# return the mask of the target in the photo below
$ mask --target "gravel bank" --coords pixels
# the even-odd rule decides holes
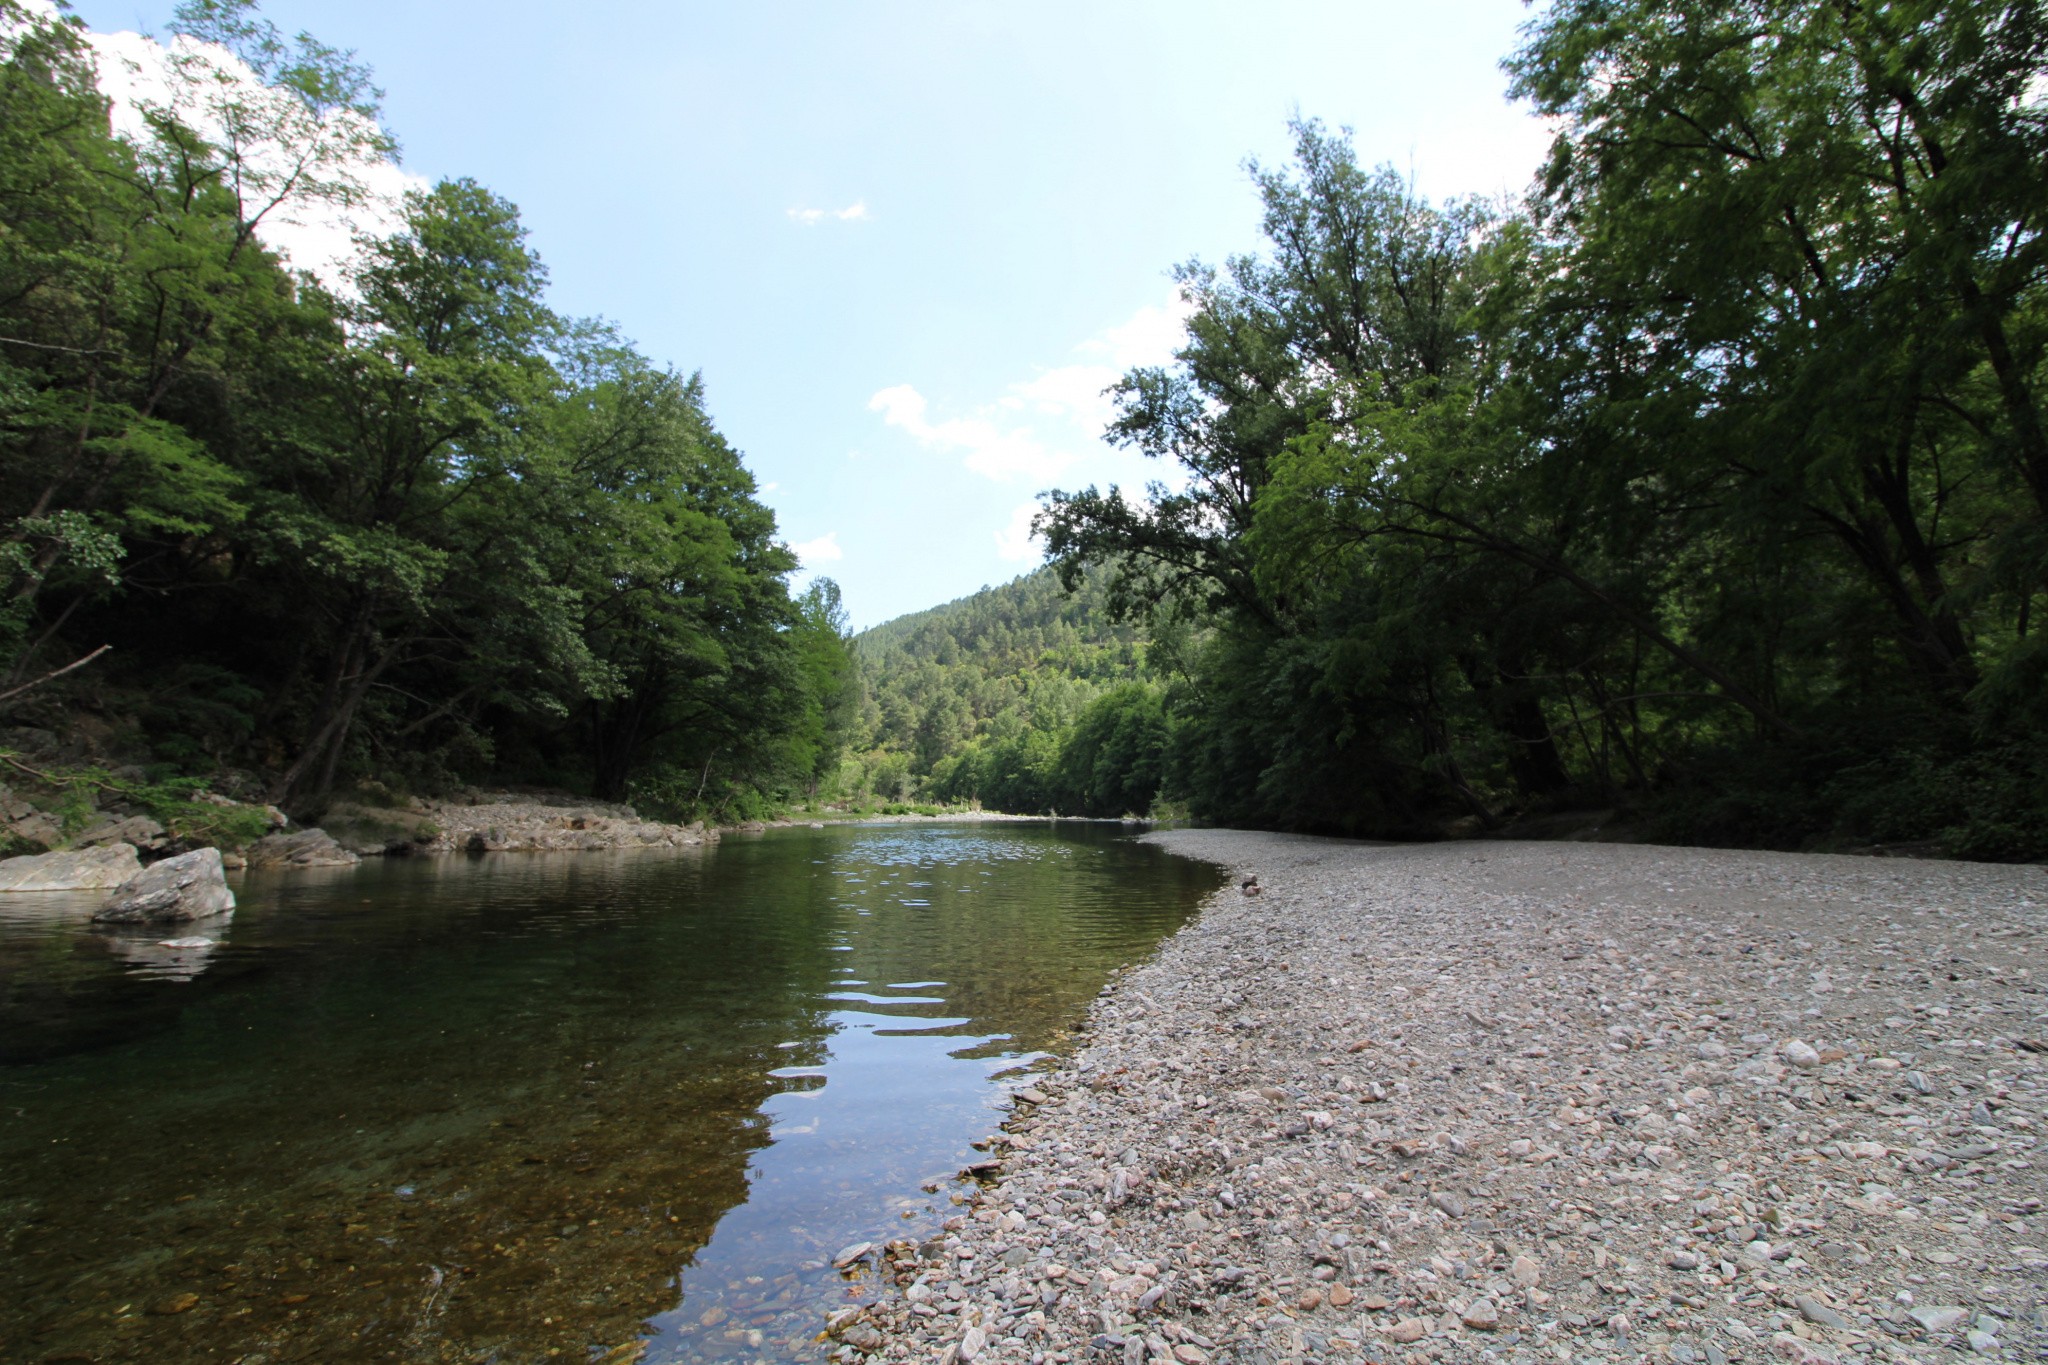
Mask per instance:
[[[1483,843],[1389,847],[1225,831],[1167,831],[1147,838],[1258,877],[1258,895],[1227,889],[1149,963],[1120,977],[1097,1002],[1086,1043],[1058,1072],[1032,1078],[991,1148],[1002,1174],[975,1190],[941,1239],[878,1253],[898,1292],[834,1319],[837,1356],[951,1361],[1669,1361],[2039,1359],[2048,1353],[2048,1180],[2039,1150],[2048,1008],[2034,971],[2048,899],[2048,869],[1591,844]]]

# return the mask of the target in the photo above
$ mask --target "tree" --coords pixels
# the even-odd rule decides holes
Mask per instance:
[[[338,306],[355,337],[318,389],[327,421],[306,448],[277,452],[276,492],[264,500],[253,551],[260,562],[296,581],[303,617],[300,670],[316,695],[302,722],[304,740],[273,784],[273,800],[323,794],[331,788],[363,703],[391,672],[461,647],[477,622],[462,609],[498,595],[502,581],[490,573],[504,533],[494,504],[513,493],[519,417],[549,391],[555,374],[537,349],[554,324],[539,298],[545,277],[510,204],[465,180],[411,195],[405,229],[371,246],[353,278],[359,299]]]
[[[1778,540],[1823,533],[1891,621],[1899,656],[1937,704],[1956,709],[1989,667],[2039,677],[2037,652],[2023,643],[2034,597],[2047,585],[2048,442],[2043,436],[2043,306],[2048,118],[2040,83],[2048,64],[2048,15],[2034,3],[1605,3],[1556,5],[1510,64],[1518,92],[1561,124],[1542,199],[1546,228],[1570,244],[1558,306],[1589,370],[1603,364],[1654,422],[1610,437],[1661,446],[1660,461],[1715,499],[1732,534]]]

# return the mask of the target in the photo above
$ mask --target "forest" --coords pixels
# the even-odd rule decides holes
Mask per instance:
[[[1991,859],[2048,858],[2048,661],[2037,609],[2048,586],[2048,243],[2048,16],[2038,4],[1561,0],[1534,13],[1504,65],[1514,94],[1556,130],[1547,165],[1526,198],[1430,200],[1394,168],[1361,164],[1347,132],[1299,117],[1286,164],[1247,163],[1263,222],[1258,250],[1174,271],[1191,313],[1175,362],[1122,377],[1110,438],[1157,461],[1149,487],[1052,490],[1041,501],[1047,569],[852,638],[834,585],[790,586],[796,565],[739,454],[712,425],[701,381],[650,362],[610,324],[551,312],[545,271],[511,204],[470,180],[422,189],[338,282],[290,269],[260,238],[272,215],[362,202],[357,165],[388,150],[370,77],[348,54],[280,34],[241,0],[191,0],[176,31],[233,51],[263,82],[239,95],[195,71],[139,137],[115,137],[77,25],[0,0],[0,714],[11,747],[62,730],[156,779],[204,779],[305,812],[363,783],[398,792],[489,782],[569,788],[685,817],[751,818],[792,802],[911,802],[1407,837],[1512,829],[1558,812],[1619,811],[1642,838],[1782,848],[1896,847]]]
[[[1528,202],[1427,201],[1395,170],[1360,166],[1346,134],[1298,119],[1292,164],[1248,166],[1264,210],[1261,251],[1176,272],[1194,311],[1175,365],[1125,375],[1112,436],[1160,462],[1150,488],[1054,491],[1038,520],[1060,574],[1109,614],[1177,642],[1143,677],[1145,722],[1165,737],[1132,746],[1135,776],[1161,755],[1160,792],[1205,822],[1401,837],[1501,828],[1545,812],[1621,807],[1647,838],[1766,847],[1904,846],[1992,860],[2048,857],[2048,662],[2037,610],[2048,584],[2048,431],[2042,411],[2048,265],[2048,19],[2039,5],[1563,0],[1539,12],[1506,62],[1515,95],[1554,122],[1554,149]],[[1064,723],[961,739],[942,758],[918,746],[961,726],[929,707],[916,733],[891,732],[938,790],[1047,808],[1073,789],[1020,791],[1019,775],[1054,772]],[[936,659],[891,676],[944,677]]]
[[[1168,734],[1162,692],[1157,683],[1162,645],[1149,629],[1111,615],[1106,574],[1079,571],[1069,589],[1049,567],[971,597],[875,626],[853,639],[862,678],[860,710],[848,732],[853,745],[828,789],[838,796],[983,807],[1014,813],[1113,817],[1151,811],[1160,788]]]
[[[174,49],[172,97],[146,109],[147,136],[116,138],[77,22],[0,1],[0,577],[0,700],[12,753],[55,736],[150,781],[206,779],[235,794],[315,813],[337,790],[372,783],[388,794],[490,781],[567,787],[681,816],[749,817],[808,790],[836,763],[857,689],[838,592],[827,580],[792,595],[795,564],[739,455],[711,424],[700,380],[654,365],[607,323],[555,315],[544,303],[547,275],[512,205],[473,181],[447,181],[408,196],[398,230],[363,242],[344,280],[327,284],[284,265],[259,236],[274,216],[363,202],[362,163],[389,152],[368,72],[313,38],[288,39],[238,0],[196,0],[180,9],[175,33],[228,49],[261,78],[254,88],[225,83],[189,49]]]

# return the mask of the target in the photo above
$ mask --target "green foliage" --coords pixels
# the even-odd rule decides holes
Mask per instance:
[[[87,765],[32,767],[15,751],[0,750],[0,767],[6,768],[11,783],[34,795],[39,806],[56,820],[67,839],[82,833],[107,808],[137,812],[155,819],[172,839],[194,846],[209,845],[235,850],[271,831],[271,816],[260,806],[224,801],[209,794],[204,779],[170,778],[155,781],[123,779],[102,766]]]
[[[812,790],[832,771],[854,720],[856,684],[836,589],[821,583],[793,602],[786,578],[795,565],[739,456],[712,426],[700,382],[653,365],[607,325],[559,318],[545,304],[546,273],[512,205],[471,180],[450,180],[409,196],[397,231],[363,243],[341,294],[285,270],[257,236],[272,214],[363,202],[363,166],[393,146],[377,124],[379,94],[352,54],[278,31],[245,0],[191,0],[173,29],[246,60],[260,84],[226,80],[202,45],[176,49],[168,91],[134,142],[113,138],[77,25],[0,3],[0,491],[0,705],[49,709],[54,724],[80,696],[140,720],[151,756],[194,774],[230,766],[261,771],[275,800],[316,809],[341,785],[372,776],[406,786],[532,780],[646,798],[678,813],[753,812]],[[113,651],[84,675],[62,671],[103,644]]]
[[[1052,493],[1040,525],[1070,582],[1107,567],[1111,607],[1156,622],[1195,617],[1200,643],[1177,646],[1164,793],[1204,819],[1361,833],[1424,834],[1573,804],[1632,805],[1658,837],[1789,847],[1932,843],[1969,857],[2041,857],[2048,820],[2039,606],[2048,585],[2048,243],[2039,230],[2048,198],[2048,17],[1972,0],[1891,7],[1575,0],[1542,13],[1510,65],[1519,92],[1559,127],[1543,191],[1530,206],[1424,203],[1394,173],[1359,169],[1344,138],[1300,122],[1293,168],[1252,168],[1266,211],[1267,252],[1178,272],[1193,311],[1176,365],[1126,376],[1113,435],[1181,473],[1138,503],[1115,489]]]
[[[874,627],[854,640],[866,685],[858,719],[864,755],[858,771],[841,773],[834,796],[856,800],[868,794],[898,799],[917,791],[947,803],[976,804],[1008,812],[1113,815],[1146,811],[1157,788],[1166,733],[1145,630],[1111,618],[1108,578],[1082,573],[1069,594],[1052,570],[1040,570],[997,588]]]

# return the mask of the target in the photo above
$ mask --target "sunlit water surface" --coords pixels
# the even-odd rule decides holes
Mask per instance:
[[[817,1359],[823,1313],[876,1288],[827,1264],[845,1244],[934,1232],[1013,1078],[1060,1044],[1112,967],[1144,954],[1216,884],[1215,873],[1097,826],[893,825],[771,832],[704,851],[498,855],[365,862],[359,869],[247,876],[232,923],[117,935],[91,929],[80,897],[0,895],[0,1361],[584,1361],[645,1338],[647,1361]]]

